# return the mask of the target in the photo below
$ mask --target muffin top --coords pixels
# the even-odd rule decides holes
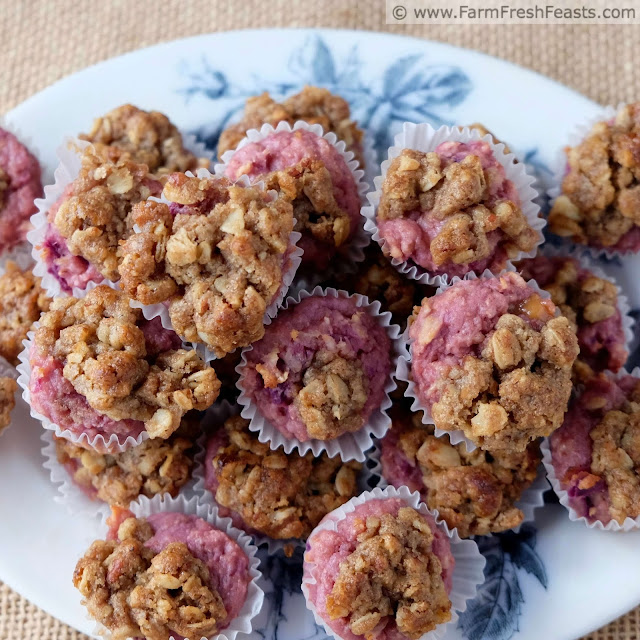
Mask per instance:
[[[176,173],[169,176],[163,192],[172,205],[150,201],[137,205],[131,219],[140,229],[122,244],[123,260],[120,269],[123,289],[133,298],[145,304],[168,302],[171,321],[176,331],[189,341],[206,343],[219,358],[262,337],[264,331],[263,320],[266,309],[282,287],[293,226],[292,204],[281,198],[274,199],[261,188],[235,186],[223,178],[198,178]]]
[[[18,387],[17,383],[13,378],[7,377],[0,377],[0,433],[9,426],[12,412],[15,406],[15,394]]]
[[[596,123],[584,140],[575,147],[566,147],[567,165],[562,185],[562,193],[556,200],[549,215],[550,230],[561,236],[570,238],[574,241],[597,247],[615,249],[623,251],[637,251],[640,245],[640,232],[636,229],[640,224],[640,191],[638,184],[640,177],[640,149],[639,144],[640,122],[640,103],[633,103],[623,107],[612,120]]]

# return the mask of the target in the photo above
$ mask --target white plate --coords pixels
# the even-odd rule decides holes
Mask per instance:
[[[435,124],[483,122],[547,179],[556,154],[574,123],[597,113],[598,105],[542,76],[485,55],[432,42],[365,32],[270,30],[206,35],[152,47],[99,64],[65,79],[34,96],[7,115],[7,121],[30,137],[50,181],[55,165],[55,149],[64,136],[88,130],[94,117],[124,102],[164,111],[182,128],[214,141],[223,123],[235,117],[247,96],[267,90],[275,94],[290,93],[306,83],[325,85],[350,100],[356,116],[374,136],[378,150],[385,149],[402,121],[429,121]],[[489,561],[488,582],[458,629],[449,629],[448,639],[559,640],[579,637],[621,615],[640,602],[640,533],[618,535],[589,530],[569,521],[563,508],[555,503],[540,511],[534,527],[525,527],[522,533],[486,539],[480,544]],[[87,620],[71,581],[74,564],[87,545],[102,533],[98,521],[79,516],[69,517],[53,500],[56,493],[41,465],[39,429],[22,404],[0,445],[0,579],[54,616],[90,635],[94,625]],[[314,624],[299,594],[300,564],[265,556],[264,569],[270,577],[268,602],[252,640],[319,640],[325,636]],[[624,288],[637,269],[619,260],[610,266]],[[640,286],[631,278],[632,288],[625,288],[635,310],[640,307]]]

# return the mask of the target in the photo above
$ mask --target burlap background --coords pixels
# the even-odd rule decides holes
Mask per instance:
[[[595,100],[606,104],[637,99],[640,93],[640,73],[636,62],[640,57],[640,32],[638,26],[428,26],[386,27],[383,0],[314,0],[307,2],[292,0],[102,0],[0,0],[0,113],[4,113],[32,94],[67,74],[109,57],[155,43],[207,32],[255,27],[310,26],[379,30],[430,38],[480,50],[534,69],[574,88]],[[86,640],[83,636],[50,617],[0,583],[0,640]],[[640,608],[590,636],[591,640],[637,640],[640,635]]]

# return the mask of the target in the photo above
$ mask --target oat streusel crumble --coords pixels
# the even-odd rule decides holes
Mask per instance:
[[[507,259],[532,250],[538,241],[538,234],[530,225],[521,208],[520,199],[512,183],[505,176],[504,168],[497,162],[488,144],[482,140],[469,143],[445,142],[428,154],[407,148],[392,160],[384,179],[377,217],[380,233],[385,243],[385,251],[393,258],[403,261],[411,260],[421,267],[433,271],[462,275],[470,270],[481,271],[485,268],[503,268]]]
[[[32,364],[40,358],[51,358],[63,364],[62,375],[96,412],[116,421],[133,420],[144,422],[147,431],[151,437],[168,438],[179,426],[183,415],[190,410],[204,410],[214,402],[218,394],[220,384],[213,369],[205,364],[194,350],[170,348],[159,353],[148,353],[144,329],[147,323],[143,318],[141,310],[130,307],[129,299],[123,294],[103,285],[88,292],[84,299],[66,297],[54,300],[50,311],[42,315],[39,327],[35,333]]]
[[[460,282],[416,308],[410,330],[413,360],[411,374],[422,402],[429,407],[436,426],[444,430],[460,429],[477,445],[492,452],[510,453],[524,450],[528,443],[557,429],[562,422],[572,388],[571,370],[578,353],[577,337],[569,320],[563,316],[554,317],[555,305],[549,300],[542,299],[517,273],[507,273],[500,277]]]
[[[136,206],[131,219],[141,229],[122,244],[123,261],[120,267],[123,288],[133,298],[147,305],[168,301],[171,320],[176,331],[189,341],[206,343],[220,358],[239,347],[247,346],[264,335],[263,319],[266,309],[282,287],[293,228],[292,205],[282,198],[273,199],[261,188],[233,186],[225,178],[194,179],[178,173],[169,176],[163,194],[172,202],[171,206],[151,201]]]
[[[268,444],[260,443],[257,435],[248,430],[249,421],[237,416],[229,418],[209,442],[206,458],[207,469],[206,486],[213,493],[217,503],[239,515],[244,526],[276,539],[306,539],[313,529],[326,514],[347,502],[357,491],[357,475],[362,466],[354,462],[344,462],[337,456],[331,459],[324,453],[316,457],[310,452],[302,457],[295,451],[287,455],[283,449],[271,450]]]
[[[292,125],[300,119],[310,124],[320,124],[325,132],[334,132],[339,139],[344,141],[348,149],[354,152],[360,166],[364,167],[364,162],[362,144],[363,132],[351,118],[349,105],[344,99],[331,93],[326,89],[306,85],[302,91],[279,103],[275,102],[267,92],[248,99],[245,108],[243,119],[222,132],[218,147],[218,153],[220,157],[228,150],[235,149],[244,137],[249,129],[259,129],[264,124],[270,124],[275,127],[279,122],[285,121]]]
[[[204,158],[198,158],[184,147],[182,136],[173,123],[162,113],[155,111],[144,111],[130,104],[125,104],[114,109],[103,116],[95,119],[91,131],[87,134],[81,134],[79,138],[97,145],[105,145],[117,148],[127,153],[133,162],[146,165],[151,173],[161,176],[177,171],[195,170],[199,167],[208,167],[209,161]]]
[[[14,261],[8,261],[5,266],[5,271],[0,278],[0,355],[15,367],[18,363],[18,356],[23,348],[22,342],[26,337],[33,324],[40,318],[41,313],[48,310],[51,301],[40,285],[40,279],[34,276],[31,269],[22,270]]]
[[[227,616],[227,612],[220,594],[212,583],[210,572],[205,563],[191,554],[185,543],[173,542],[157,553],[144,544],[153,537],[153,529],[143,520],[129,518],[119,527],[117,540],[95,541],[77,564],[73,576],[73,582],[84,598],[83,602],[94,619],[106,628],[113,640],[125,640],[132,637],[143,637],[149,640],[166,640],[172,635],[199,638],[216,634]]]
[[[380,623],[391,618],[400,633],[412,639],[418,638],[451,618],[451,605],[442,576],[442,566],[432,547],[434,537],[429,525],[418,512],[408,506],[399,509],[396,517],[390,514],[367,518],[355,549],[340,565],[332,591],[327,598],[326,607],[330,619],[347,618],[349,630],[356,636],[374,637],[374,631]]]
[[[451,445],[447,437],[435,438],[433,425],[423,425],[421,418],[422,412],[413,412],[397,405],[392,412],[392,427],[381,443],[381,460],[383,477],[395,487],[406,485],[413,491],[418,491],[429,508],[438,510],[440,516],[450,528],[456,528],[461,537],[494,533],[514,528],[523,521],[523,512],[514,505],[536,478],[541,459],[539,444],[531,443],[524,452],[492,454],[477,447],[473,452],[468,452],[465,444]]]
[[[15,394],[18,388],[17,382],[13,378],[7,377],[0,377],[0,433],[9,426],[12,412],[15,406]]]
[[[612,120],[597,123],[583,141],[575,147],[566,147],[567,167],[562,184],[562,193],[556,200],[549,215],[550,230],[563,237],[570,237],[573,241],[597,247],[616,249],[622,251],[637,251],[640,247],[640,148],[639,144],[640,122],[640,103],[633,103],[622,108]]]

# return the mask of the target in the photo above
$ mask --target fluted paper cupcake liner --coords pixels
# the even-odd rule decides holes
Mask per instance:
[[[603,531],[624,532],[640,529],[640,516],[633,518],[627,517],[624,521],[622,525],[613,519],[605,526],[599,519],[591,522],[584,516],[580,516],[571,505],[569,495],[567,490],[562,488],[560,480],[556,475],[551,452],[549,439],[545,438],[541,446],[541,450],[543,455],[543,463],[546,473],[546,477],[558,498],[560,503],[567,509],[570,521],[581,522],[590,529],[598,529]],[[640,368],[636,367],[630,374],[626,369],[621,369],[618,373],[614,374],[609,371],[604,373],[616,380],[631,375],[640,379]]]
[[[317,457],[323,450],[331,457],[338,455],[345,461],[354,460],[362,462],[366,459],[365,452],[373,446],[373,437],[382,437],[390,425],[390,419],[387,412],[392,403],[390,395],[397,387],[393,374],[396,364],[404,349],[399,327],[391,322],[391,313],[382,310],[379,301],[370,302],[365,296],[331,288],[324,289],[318,286],[311,291],[303,290],[298,292],[295,297],[288,297],[281,309],[285,310],[309,297],[320,296],[353,299],[358,307],[365,309],[387,333],[391,341],[391,371],[384,389],[384,397],[379,407],[373,411],[366,424],[358,432],[344,434],[337,438],[329,440],[312,439],[307,441],[301,441],[295,438],[286,436],[273,426],[262,414],[255,403],[246,393],[243,386],[245,368],[247,364],[247,353],[252,350],[253,345],[243,349],[241,362],[236,369],[240,377],[237,384],[240,394],[237,401],[242,407],[241,416],[250,420],[249,429],[258,433],[259,442],[268,443],[272,450],[282,446],[287,454],[296,449],[303,455],[311,450]]]
[[[253,629],[253,620],[261,610],[264,602],[264,592],[258,583],[261,579],[262,575],[259,569],[260,561],[256,555],[257,549],[246,534],[233,527],[230,519],[220,516],[215,506],[200,503],[195,496],[188,500],[183,496],[173,498],[166,496],[155,496],[152,500],[142,496],[137,502],[131,504],[130,509],[137,518],[145,518],[153,514],[164,512],[173,512],[196,516],[204,520],[219,530],[225,533],[237,543],[247,556],[249,560],[249,572],[251,579],[248,588],[245,602],[238,616],[232,620],[227,628],[222,630],[214,636],[188,639],[191,640],[235,640],[239,635],[251,633]],[[105,635],[105,628],[96,623],[95,637],[101,637]],[[105,520],[103,524],[105,529],[109,528],[109,523]],[[175,640],[175,636],[171,635],[169,640]]]
[[[484,569],[486,562],[474,540],[461,540],[456,530],[450,530],[445,522],[436,523],[440,530],[446,532],[455,561],[452,589],[448,595],[451,602],[451,620],[438,626],[432,631],[421,636],[419,640],[439,640],[448,631],[456,628],[459,614],[466,610],[467,602],[475,597],[478,586],[484,582]],[[370,500],[381,499],[399,498],[423,515],[430,515],[435,518],[436,514],[428,509],[417,492],[410,492],[407,487],[396,488],[390,486],[384,489],[377,488],[354,498],[324,518],[309,538],[308,546],[313,544],[313,537],[320,531],[337,531],[337,526],[349,513],[353,513],[357,507]],[[303,571],[302,590],[309,610],[313,613],[316,623],[324,628],[327,634],[337,640],[342,640],[320,615],[315,606],[311,601],[309,587],[316,584],[316,579],[310,574],[314,565],[305,559]]]
[[[411,347],[411,340],[409,336],[410,325],[409,323],[403,335],[404,351],[398,360],[398,365],[396,371],[396,378],[407,383],[405,396],[412,399],[411,411],[423,411],[422,418],[423,424],[434,425],[437,438],[447,433],[452,444],[458,444],[465,441],[467,451],[471,452],[476,449],[476,445],[468,438],[464,434],[463,430],[442,430],[436,426],[430,411],[419,398],[416,386],[411,377],[411,364],[412,360]],[[462,278],[455,276],[446,284],[441,284],[433,296],[438,296],[455,284],[461,281],[498,278],[508,271],[495,274],[486,269],[480,276],[472,272],[467,274]],[[550,294],[544,290],[533,280],[529,280],[525,283],[535,292],[539,294],[541,298],[550,299]],[[510,265],[509,272],[515,271],[515,267]],[[559,311],[556,307],[556,315],[559,315]]]
[[[61,197],[65,189],[77,176],[81,167],[81,152],[92,144],[81,139],[67,136],[56,150],[56,156],[59,163],[54,173],[54,183],[44,187],[44,197],[34,201],[39,210],[30,218],[32,229],[27,235],[27,239],[30,244],[32,256],[35,263],[34,274],[41,278],[43,287],[49,296],[53,298],[66,295],[56,277],[48,271],[48,267],[42,256],[41,250],[49,225],[47,214],[50,209]],[[189,149],[198,157],[205,157],[212,158],[212,153],[191,134],[183,134],[183,140],[185,148]],[[75,297],[82,297],[86,294],[87,288],[73,287],[71,295]],[[118,287],[114,282],[102,277],[96,284],[106,284],[113,287]]]
[[[389,148],[387,159],[381,164],[381,173],[374,181],[374,190],[367,195],[370,204],[363,207],[362,214],[365,218],[365,229],[384,251],[387,242],[381,237],[376,219],[378,207],[381,199],[383,182],[392,160],[401,154],[403,149],[408,148],[425,152],[434,151],[438,145],[446,141],[469,142],[481,140],[489,144],[497,161],[504,167],[506,178],[513,182],[521,199],[521,209],[531,227],[537,232],[538,240],[535,247],[530,252],[521,252],[506,261],[504,269],[509,269],[512,264],[521,259],[534,256],[538,247],[544,240],[542,231],[547,221],[539,215],[541,209],[535,201],[538,195],[532,186],[536,179],[527,173],[525,164],[516,161],[516,156],[512,153],[504,153],[504,143],[496,143],[490,134],[481,135],[476,129],[443,126],[437,129],[428,124],[404,123],[403,130],[394,138],[394,146]],[[447,274],[434,275],[422,267],[388,256],[391,263],[399,272],[425,285],[438,286],[449,283],[451,279]]]
[[[246,136],[235,149],[226,151],[221,158],[221,162],[215,165],[214,170],[217,175],[224,176],[230,161],[236,151],[251,143],[258,142],[275,133],[305,130],[315,134],[323,138],[333,146],[343,158],[353,177],[356,184],[362,205],[365,201],[365,197],[369,189],[369,185],[365,180],[365,171],[361,168],[352,151],[347,150],[345,142],[341,140],[332,132],[325,133],[320,124],[311,124],[300,120],[291,125],[285,121],[280,122],[274,127],[269,124],[263,124],[260,129],[251,129],[246,132]],[[364,258],[364,249],[369,243],[370,239],[364,228],[361,220],[359,225],[345,247],[339,247],[335,257],[343,256],[348,264],[361,262]],[[363,147],[366,166],[377,166],[375,162],[375,153],[369,142],[365,140]],[[326,272],[317,274],[316,284],[321,279],[335,275],[335,270],[330,266]]]

